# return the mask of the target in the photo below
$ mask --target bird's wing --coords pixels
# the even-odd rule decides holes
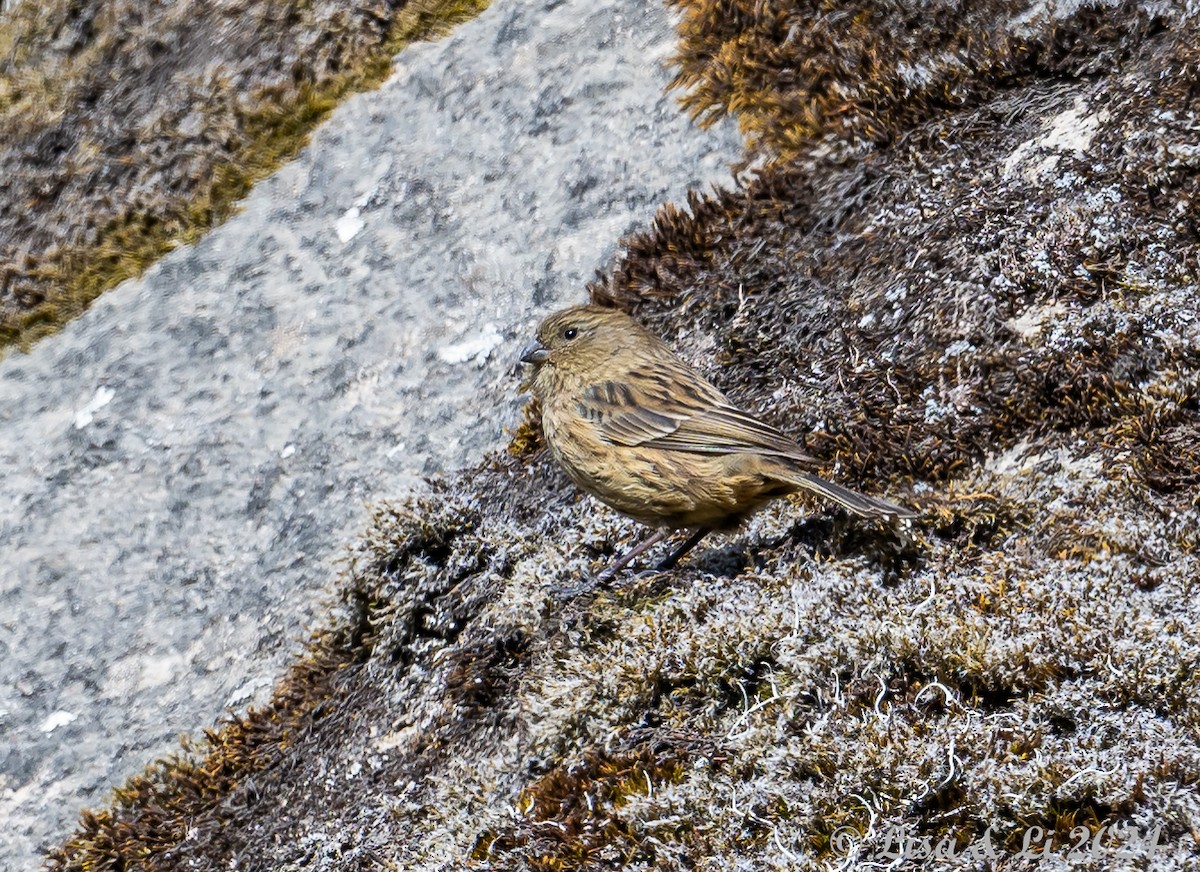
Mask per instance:
[[[614,445],[642,446],[707,454],[754,452],[784,457],[804,463],[812,460],[797,443],[769,425],[736,408],[714,387],[681,364],[678,368],[657,368],[652,372],[636,374],[624,380],[598,383],[586,389],[578,406],[579,413],[594,424],[602,437]]]

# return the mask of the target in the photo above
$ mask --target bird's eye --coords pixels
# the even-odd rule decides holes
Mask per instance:
[[[572,340],[577,337],[578,333],[577,329],[572,327],[565,330],[563,334],[564,338],[568,340]]]

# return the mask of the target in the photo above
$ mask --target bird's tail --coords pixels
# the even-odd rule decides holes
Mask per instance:
[[[803,471],[791,469],[787,471],[786,479],[798,487],[821,495],[841,505],[851,512],[860,516],[872,518],[880,518],[890,521],[918,516],[917,512],[877,498],[856,492]]]

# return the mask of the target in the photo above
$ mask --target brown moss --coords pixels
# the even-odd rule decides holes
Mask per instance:
[[[1112,433],[1114,445],[1132,448],[1131,466],[1135,474],[1147,485],[1162,494],[1176,496],[1184,505],[1200,506],[1200,410],[1197,406],[1197,394],[1193,389],[1179,395],[1174,402],[1156,403],[1143,414],[1124,421]]]
[[[934,494],[917,502],[925,527],[942,539],[953,542],[963,549],[985,549],[993,547],[1018,531],[1029,526],[1033,519],[1032,508],[1020,504],[1011,499],[980,491],[965,493],[952,485],[942,492]]]
[[[747,0],[671,0],[681,13],[674,85],[685,92],[680,103],[703,126],[728,115],[736,118],[751,151],[789,160],[811,150],[816,143],[829,138],[883,144],[894,142],[902,132],[938,113],[971,105],[1031,75],[1079,75],[1120,62],[1143,37],[1164,25],[1163,13],[1130,1],[1116,7],[1081,6],[1064,18],[1027,19],[1025,3],[988,0],[920,9],[898,2],[831,3],[826,0],[769,4]]]
[[[513,684],[529,661],[530,638],[523,631],[515,630],[500,637],[471,643],[455,651],[448,663],[449,670],[446,680],[447,692],[457,705],[462,706],[469,716],[480,716],[495,709],[502,699],[510,695]]]
[[[544,444],[541,421],[541,413],[540,404],[531,399],[522,407],[522,420],[512,434],[507,447],[507,452],[515,458],[528,458],[541,449]]]
[[[635,743],[617,752],[590,750],[580,760],[548,772],[522,790],[515,804],[520,817],[512,827],[503,831],[479,833],[471,859],[509,861],[520,858],[526,868],[550,872],[613,867],[617,868],[639,861],[653,862],[655,851],[619,812],[629,796],[646,794],[659,785],[682,780],[685,761],[670,747],[653,748]]]
[[[1074,851],[1081,855],[1091,855],[1094,841],[1098,839],[1100,847],[1093,856],[1101,857],[1117,843],[1111,834],[1105,834],[1114,824],[1127,821],[1136,804],[1135,800],[1110,804],[1101,803],[1091,796],[1084,795],[1050,802],[1044,814],[1033,817],[1022,818],[1001,843],[1014,854],[1024,849],[1038,857],[1056,854],[1064,855]]]

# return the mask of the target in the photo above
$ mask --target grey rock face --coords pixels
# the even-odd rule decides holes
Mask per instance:
[[[175,738],[266,696],[274,676],[319,608],[345,543],[364,525],[367,503],[420,487],[420,473],[461,464],[502,441],[518,410],[512,359],[538,317],[551,308],[582,299],[583,285],[623,234],[650,221],[656,205],[726,176],[739,144],[732,128],[697,132],[663,92],[673,35],[667,14],[656,5],[574,1],[529,4],[502,1],[443,41],[406,50],[385,86],[342,105],[299,159],[259,186],[232,221],[107,295],[58,335],[0,364],[0,867],[31,868],[39,851],[63,837],[80,809],[175,745]]]

